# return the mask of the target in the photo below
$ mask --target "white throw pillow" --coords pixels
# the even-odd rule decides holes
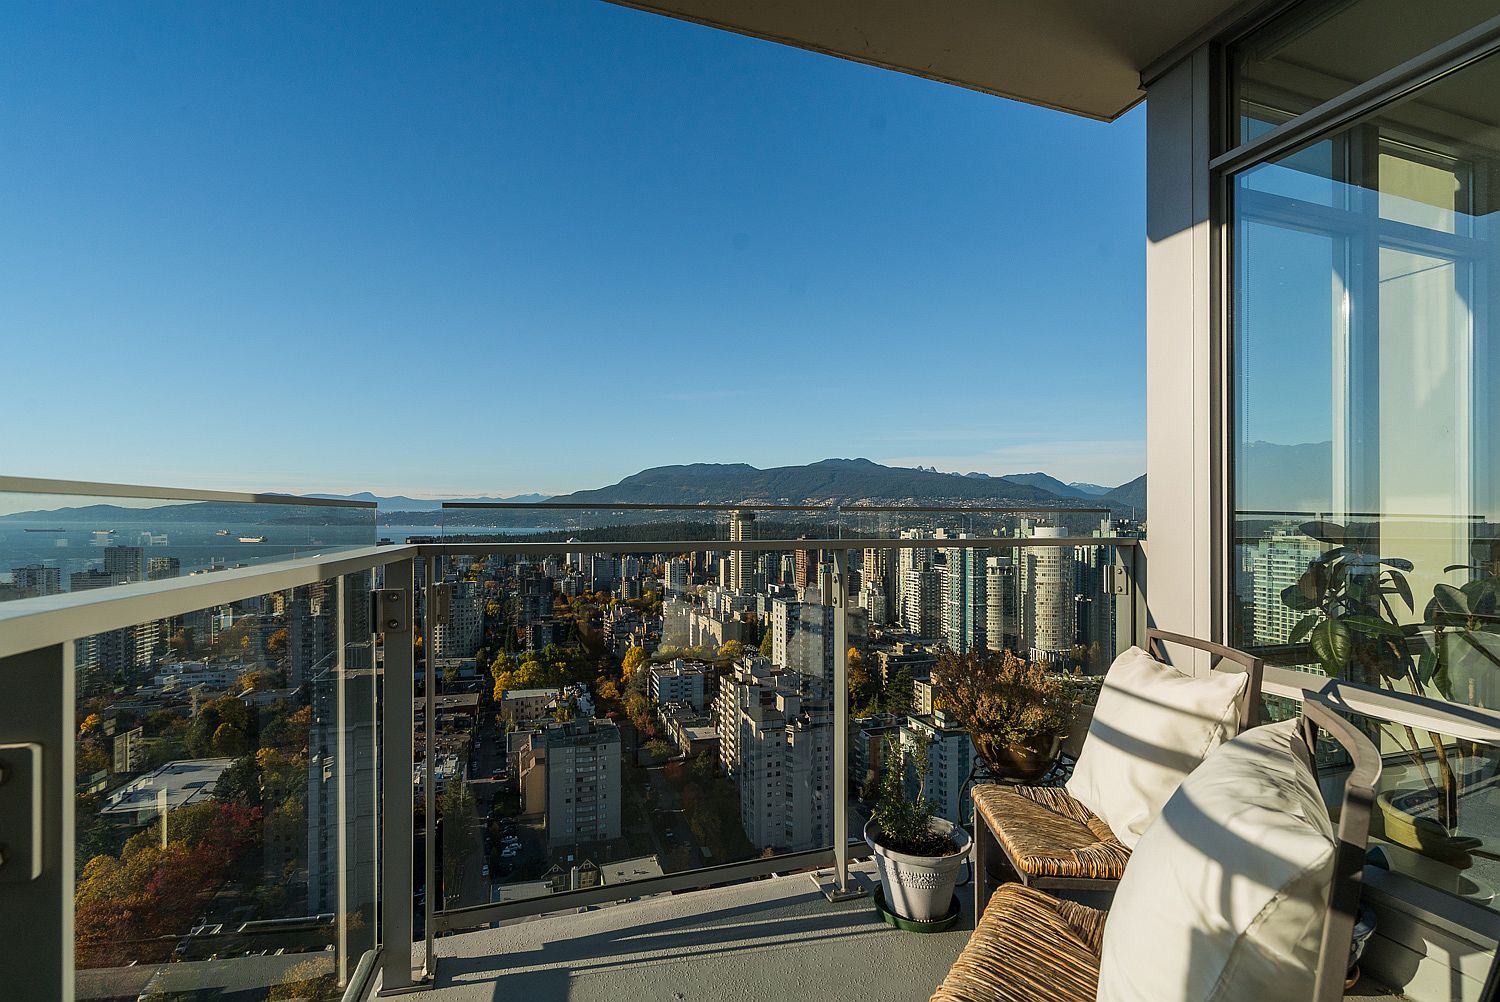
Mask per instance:
[[[1294,749],[1298,720],[1253,728],[1221,746],[1183,783],[1135,849],[1118,888],[1103,933],[1098,1002],[1261,1002],[1268,999],[1306,999],[1312,996],[1319,941],[1336,858],[1336,837],[1312,770]]]
[[[1236,733],[1248,676],[1240,672],[1214,672],[1201,678],[1188,675],[1158,661],[1140,647],[1132,647],[1117,658],[1107,673],[1075,769],[1066,786],[1067,792],[1104,821],[1121,842],[1132,849],[1186,776],[1217,747]]]

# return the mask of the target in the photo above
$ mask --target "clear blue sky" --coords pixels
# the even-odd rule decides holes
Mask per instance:
[[[395,4],[14,3],[0,11],[0,310],[7,416],[0,472],[188,486],[429,494],[559,492],[609,483],[644,467],[699,460],[784,465],[835,456],[999,473],[1044,469],[1063,478],[1118,483],[1144,472],[1144,112],[1106,126],[938,84],[587,0],[551,3]]]

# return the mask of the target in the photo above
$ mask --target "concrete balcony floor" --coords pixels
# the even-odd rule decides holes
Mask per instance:
[[[971,895],[960,891],[965,910],[962,923],[947,934],[920,935],[900,932],[881,923],[869,898],[835,904],[827,903],[807,875],[790,875],[728,887],[654,898],[588,912],[553,915],[440,939],[437,989],[415,997],[434,1002],[551,1002],[635,1002],[761,1002],[784,999],[852,1002],[926,1000],[963,947],[972,928]],[[1399,999],[1366,982],[1351,995],[1362,998]],[[872,879],[872,863],[852,867],[861,878]]]

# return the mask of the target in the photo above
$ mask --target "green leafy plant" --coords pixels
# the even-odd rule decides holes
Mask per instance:
[[[945,856],[957,851],[957,846],[948,834],[934,830],[935,807],[926,797],[925,789],[928,770],[928,756],[925,744],[919,743],[909,751],[897,740],[888,737],[884,743],[884,759],[878,799],[871,814],[876,839],[881,845],[898,852],[927,857]],[[914,771],[917,781],[917,795],[908,798],[906,780],[908,768]]]
[[[1405,574],[1414,568],[1408,559],[1378,556],[1373,548],[1378,536],[1374,526],[1348,525],[1322,520],[1302,524],[1300,532],[1331,547],[1312,561],[1296,583],[1283,590],[1280,598],[1291,609],[1307,612],[1288,635],[1291,643],[1307,642],[1328,675],[1420,695],[1438,668],[1434,662],[1421,668],[1409,649],[1421,625],[1401,625],[1397,603],[1414,612],[1413,595]],[[1457,823],[1457,785],[1455,775],[1440,735],[1427,735],[1440,774],[1433,777],[1424,749],[1412,726],[1402,725],[1405,750],[1420,771],[1428,788],[1439,793],[1439,822],[1450,831]]]
[[[1500,538],[1475,540],[1471,545],[1475,563],[1447,565],[1443,573],[1468,572],[1471,579],[1459,586],[1439,582],[1424,612],[1424,621],[1433,627],[1433,646],[1418,659],[1418,677],[1438,690],[1447,699],[1472,705],[1486,705],[1500,665]]]

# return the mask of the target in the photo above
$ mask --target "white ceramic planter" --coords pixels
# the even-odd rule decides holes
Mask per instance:
[[[933,921],[943,918],[949,911],[960,868],[968,858],[971,840],[967,832],[944,819],[934,817],[931,829],[949,835],[958,847],[954,853],[940,857],[915,856],[895,851],[878,844],[872,833],[877,830],[872,821],[865,826],[865,838],[873,853],[881,881],[886,907],[900,917],[920,922]]]

